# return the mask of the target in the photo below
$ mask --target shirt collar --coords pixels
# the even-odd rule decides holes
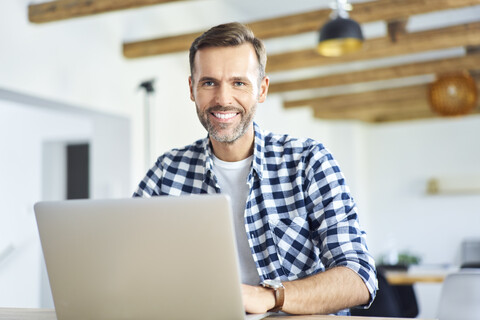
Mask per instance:
[[[254,121],[254,131],[255,135],[254,144],[254,155],[252,163],[252,169],[256,173],[261,181],[263,177],[263,172],[265,164],[264,165],[265,145],[265,141],[264,134],[258,125]]]
[[[210,144],[209,136],[207,134],[207,136],[202,142],[202,147],[204,151],[203,155],[202,153],[204,164],[204,170],[205,168],[204,174],[203,181],[207,181],[208,176],[212,180],[214,176],[213,171],[213,151]]]
[[[253,124],[254,128],[254,148],[252,166],[252,172],[256,173],[261,181],[263,177],[264,163],[265,145],[264,134],[258,125],[254,122]],[[209,136],[202,140],[202,145],[204,152],[203,156],[204,158],[205,169],[204,176],[204,182],[207,178],[207,176],[213,177],[213,151],[210,143]],[[249,180],[251,178],[249,175]]]

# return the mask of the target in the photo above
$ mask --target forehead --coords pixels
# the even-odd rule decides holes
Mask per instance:
[[[195,56],[194,63],[194,75],[199,76],[215,76],[215,74],[224,74],[235,73],[239,75],[255,72],[258,76],[258,71],[259,63],[253,46],[249,43],[236,46],[222,47],[209,47],[198,50]]]

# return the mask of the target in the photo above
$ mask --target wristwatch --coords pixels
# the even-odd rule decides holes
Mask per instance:
[[[275,298],[275,304],[273,308],[267,311],[270,312],[277,312],[281,310],[283,306],[284,302],[284,287],[282,283],[280,281],[276,280],[267,279],[262,282],[262,286],[266,288],[272,289],[274,290]]]

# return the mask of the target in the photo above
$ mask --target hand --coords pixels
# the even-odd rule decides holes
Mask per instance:
[[[275,306],[275,298],[273,290],[259,286],[254,286],[242,284],[242,293],[244,306],[246,313],[256,313],[261,314],[267,312]]]

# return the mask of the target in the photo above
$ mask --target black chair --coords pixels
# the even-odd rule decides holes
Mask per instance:
[[[351,309],[351,314],[355,316],[376,317],[396,317],[413,318],[418,315],[418,306],[414,289],[412,285],[390,285],[385,277],[383,268],[377,268],[378,289],[376,297],[370,308],[366,309],[354,308]]]
[[[418,305],[413,285],[396,285],[392,288],[397,291],[400,299],[400,306],[402,314],[402,317],[409,318],[415,318],[419,312]]]

